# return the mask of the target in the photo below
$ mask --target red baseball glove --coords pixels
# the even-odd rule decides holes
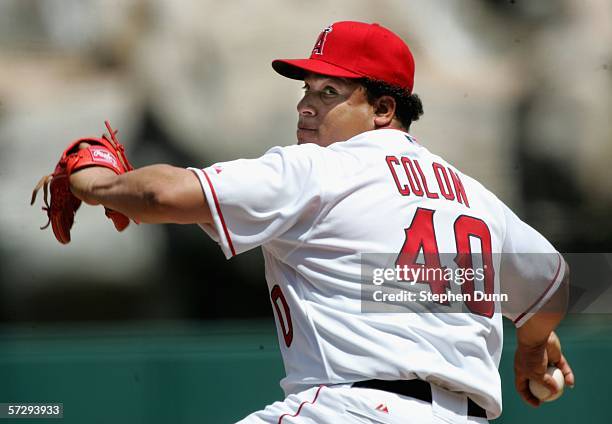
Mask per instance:
[[[34,189],[32,195],[31,204],[34,204],[38,190],[43,189],[45,206],[42,208],[47,214],[49,222],[40,229],[45,229],[51,224],[55,237],[60,243],[65,244],[70,243],[70,233],[74,220],[75,213],[81,204],[81,200],[74,196],[70,189],[69,178],[72,173],[83,168],[94,166],[101,166],[113,170],[117,175],[134,170],[126,156],[123,147],[116,138],[117,131],[113,131],[108,121],[104,121],[110,134],[110,138],[105,134],[100,138],[83,138],[73,141],[63,153],[53,173],[49,175],[42,177]],[[129,225],[129,218],[118,212],[105,207],[105,215],[113,221],[115,227],[118,231],[122,231]],[[79,148],[81,143],[89,144],[88,148]],[[48,202],[48,192],[50,188],[51,202]]]

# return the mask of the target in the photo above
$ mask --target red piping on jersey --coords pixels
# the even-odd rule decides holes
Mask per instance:
[[[560,254],[559,256],[559,264],[556,273],[548,287],[547,287],[539,298],[524,312],[516,318],[516,319],[512,322],[516,324],[519,321],[534,307],[535,307],[548,292],[554,284],[557,279],[558,276],[561,268],[561,264],[562,258]]]
[[[284,414],[279,417],[278,424],[281,424],[282,419],[286,416],[295,417],[297,417],[300,413],[303,406],[307,403],[314,405],[319,395],[319,393],[324,386],[322,384],[318,389],[313,400],[311,402],[307,401],[302,402],[299,407],[296,413],[292,415],[291,415],[287,413]]]
[[[202,171],[208,183],[211,190],[217,212],[220,218],[224,233],[228,242],[229,247],[233,256],[237,256],[233,246],[223,215],[221,211],[219,202],[214,188],[211,181],[206,172],[203,169]]]

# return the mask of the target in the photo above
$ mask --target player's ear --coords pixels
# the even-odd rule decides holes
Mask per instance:
[[[390,96],[385,95],[380,97],[375,100],[373,104],[374,112],[374,123],[376,128],[386,127],[390,125],[395,115],[396,107],[396,102],[394,98]]]

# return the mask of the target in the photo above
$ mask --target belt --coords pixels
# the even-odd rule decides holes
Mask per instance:
[[[432,395],[430,383],[420,379],[404,380],[377,380],[366,380],[353,383],[352,387],[356,387],[367,388],[385,391],[411,397],[425,402],[432,403]],[[487,418],[485,410],[468,397],[467,404],[467,412],[469,416]]]

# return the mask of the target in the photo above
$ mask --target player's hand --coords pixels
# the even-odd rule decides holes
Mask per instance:
[[[575,383],[575,378],[572,370],[568,362],[562,353],[561,344],[559,339],[555,332],[551,332],[548,340],[546,350],[547,348],[548,363],[555,366],[561,370],[564,376],[564,384],[572,389]]]
[[[549,388],[553,394],[557,392],[557,388],[552,377],[546,374],[548,365],[554,365],[562,371],[565,379],[565,385],[573,387],[575,381],[573,373],[569,364],[562,353],[560,341],[555,333],[551,332],[546,342],[538,345],[526,345],[519,343],[515,353],[514,369],[515,373],[515,386],[517,391],[523,400],[534,407],[540,406],[541,401],[532,394],[529,388],[529,380],[533,379],[543,384]]]

